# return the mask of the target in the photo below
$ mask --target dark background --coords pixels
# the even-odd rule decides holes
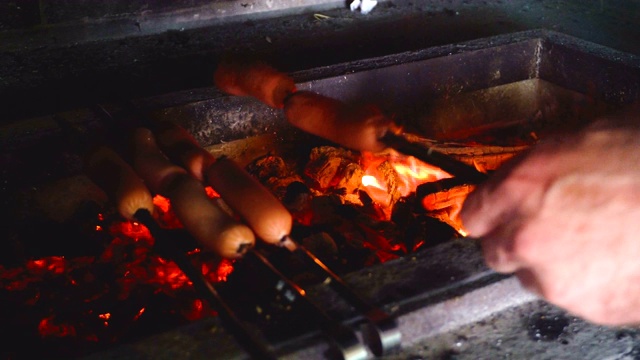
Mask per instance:
[[[23,0],[0,2],[0,137],[3,149],[15,139],[29,136],[11,132],[18,128],[30,133],[30,127],[13,126],[29,118],[105,102],[201,89],[212,88],[212,74],[220,56],[228,52],[241,52],[263,59],[284,71],[293,72],[426,48],[533,29],[548,29],[640,56],[640,0],[604,1],[571,1],[549,0],[530,1],[382,0],[368,15],[349,11],[346,2],[330,0],[206,0],[152,1],[120,0]],[[15,215],[2,219],[5,230],[23,215],[20,211],[29,204],[14,201],[17,191],[61,177],[77,163],[65,164],[57,154],[47,154],[46,150],[57,148],[43,141],[36,149],[20,158],[1,153],[0,205]],[[507,345],[527,353],[552,348],[549,344],[527,342]],[[576,347],[602,347],[589,332],[583,331],[584,341],[576,341]],[[634,337],[615,334],[615,342],[637,342]],[[491,334],[497,330],[491,321],[477,331]],[[168,342],[182,354],[188,354],[191,348]],[[513,328],[521,329],[521,320],[516,318],[516,326],[505,328],[505,339]],[[155,349],[158,345],[151,340],[144,349]],[[487,340],[485,346],[495,352],[494,342]],[[629,357],[640,352],[635,344]]]
[[[0,3],[0,97],[2,101],[2,122],[6,123],[102,101],[126,99],[212,86],[211,75],[219,57],[226,52],[246,53],[268,61],[283,71],[293,71],[458,42],[529,29],[547,29],[560,32],[625,52],[640,54],[640,1],[568,1],[550,0],[524,1],[382,0],[368,15],[350,11],[346,2],[329,0],[207,1],[203,0],[155,1],[24,0]]]

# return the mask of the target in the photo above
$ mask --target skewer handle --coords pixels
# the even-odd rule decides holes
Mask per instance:
[[[277,276],[279,280],[276,285],[276,289],[284,295],[283,298],[288,299],[291,303],[296,302],[300,305],[304,306],[308,309],[310,314],[314,314],[317,318],[318,324],[325,335],[330,339],[334,346],[340,353],[342,360],[366,360],[370,357],[369,353],[358,337],[355,331],[338,321],[330,317],[327,313],[306,297],[305,291],[279,271],[265,256],[255,249],[253,249],[246,255],[255,257],[255,258]]]
[[[335,273],[311,252],[303,246],[296,243],[291,237],[287,236],[283,243],[286,248],[306,262],[319,276],[323,276],[329,279],[329,284],[338,294],[355,308],[368,320],[365,330],[365,340],[368,344],[371,350],[376,356],[380,356],[391,353],[400,347],[401,343],[401,334],[395,318],[381,309],[368,302],[352,290],[344,281],[340,276]]]

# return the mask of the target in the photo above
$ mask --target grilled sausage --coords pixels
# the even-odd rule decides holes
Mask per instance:
[[[389,129],[392,121],[387,117],[375,106],[350,106],[338,100],[307,91],[298,91],[289,97],[286,102],[284,108],[285,117],[292,125],[302,130],[355,150],[376,152],[384,150],[386,146],[380,140]]]
[[[133,167],[143,179],[147,183],[153,184],[153,191],[167,197],[170,201],[172,209],[187,231],[206,248],[226,258],[238,258],[255,245],[255,236],[249,227],[235,220],[208,197],[203,185],[195,178],[186,173],[184,169],[173,164],[157,146],[155,138],[149,129],[140,128],[135,131],[133,142]]]
[[[185,169],[171,162],[158,147],[154,135],[149,129],[143,128],[139,128],[134,131],[132,142],[132,159],[134,169],[148,186],[152,193],[164,195],[165,190],[175,177],[181,174],[186,174]]]
[[[207,181],[220,195],[230,208],[246,221],[255,232],[258,237],[268,243],[279,244],[292,229],[292,215],[276,197],[256,179],[231,159],[221,157],[205,171],[205,177]]]
[[[236,213],[251,227],[258,237],[269,243],[277,243],[292,230],[292,216],[288,211],[273,194],[231,159],[225,158],[216,159],[207,151],[199,146],[194,138],[183,128],[176,124],[165,124],[159,129],[158,136],[159,141],[170,155],[174,153],[180,163],[195,172],[194,176],[204,178],[206,183],[219,193],[224,202],[232,211]],[[205,167],[199,166],[206,163]],[[180,150],[184,154],[179,154]]]
[[[214,74],[214,84],[221,90],[231,95],[242,96],[252,96],[271,107],[281,109],[284,105],[284,100],[287,96],[296,91],[296,87],[293,79],[268,65],[258,61],[248,61],[243,59],[231,58],[221,60]]]
[[[107,195],[115,204],[120,215],[129,220],[134,220],[134,214],[141,209],[146,209],[153,215],[154,208],[152,196],[148,189],[139,176],[135,172],[133,168],[113,150],[105,146],[99,146],[88,154],[85,165],[85,172],[89,177],[93,181],[104,190]]]
[[[216,159],[205,149],[200,146],[195,138],[185,129],[179,125],[169,121],[159,122],[154,132],[158,143],[164,152],[175,162],[186,168],[190,174],[201,181],[203,180],[203,170],[209,167]]]

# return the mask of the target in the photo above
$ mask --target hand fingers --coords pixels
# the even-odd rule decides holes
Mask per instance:
[[[509,216],[514,214],[513,210],[517,208],[521,201],[521,198],[527,194],[519,188],[519,181],[513,179],[513,172],[521,162],[525,159],[525,155],[520,155],[505,164],[488,179],[483,183],[477,186],[475,190],[469,194],[465,200],[460,214],[464,228],[474,237],[480,237],[485,235],[501,223],[509,221]]]
[[[518,222],[508,222],[503,225],[496,228],[480,239],[484,258],[487,265],[498,272],[505,273],[512,273],[526,265],[525,263],[518,255],[515,251],[515,240],[516,234],[519,229]]]
[[[539,296],[542,296],[542,285],[540,284],[540,280],[536,274],[531,270],[527,268],[521,268],[515,272],[515,275],[518,279],[523,287],[529,291]]]

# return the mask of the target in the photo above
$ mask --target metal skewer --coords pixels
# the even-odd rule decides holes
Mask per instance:
[[[286,236],[281,245],[286,248],[294,254],[302,258],[316,273],[329,279],[329,285],[368,320],[364,335],[365,340],[368,344],[372,352],[377,356],[381,356],[397,350],[401,344],[401,335],[395,318],[381,309],[373,305],[354,292],[343,280],[310,251],[303,246],[295,242],[290,236]]]
[[[262,254],[254,248],[247,253],[246,257],[254,256],[261,263],[278,276],[279,280],[276,284],[276,290],[283,294],[283,298],[287,299],[291,303],[298,301],[299,304],[309,309],[309,312],[317,316],[317,320],[325,335],[329,338],[340,353],[343,360],[365,360],[371,358],[366,348],[361,342],[354,330],[327,315],[324,311],[307,298],[303,289],[285,276]]]

